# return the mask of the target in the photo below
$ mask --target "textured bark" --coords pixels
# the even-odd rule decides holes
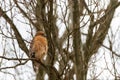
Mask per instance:
[[[77,80],[81,80],[79,79],[83,80],[84,75],[83,77],[82,73],[83,75],[83,67],[82,54],[80,50],[81,48],[81,34],[79,29],[80,25],[79,20],[80,18],[79,11],[80,13],[79,8],[78,0],[74,0],[73,3],[73,31],[74,29],[73,34],[73,44],[75,59],[75,64],[74,62],[75,66],[75,70],[77,78]]]

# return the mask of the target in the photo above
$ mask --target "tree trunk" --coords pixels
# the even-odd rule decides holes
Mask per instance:
[[[84,80],[83,69],[83,68],[82,54],[80,50],[81,48],[81,41],[80,28],[79,29],[80,25],[79,20],[80,20],[79,9],[78,0],[73,0],[73,46],[75,58],[75,71],[77,80]]]

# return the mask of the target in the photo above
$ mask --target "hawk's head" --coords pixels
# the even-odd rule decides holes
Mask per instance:
[[[46,37],[45,33],[42,31],[38,31],[35,36],[41,36]]]

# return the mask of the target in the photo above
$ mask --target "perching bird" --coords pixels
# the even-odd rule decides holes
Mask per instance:
[[[30,50],[29,54],[30,58],[34,58],[38,61],[41,61],[42,62],[44,55],[47,54],[48,48],[48,44],[47,40],[43,31],[38,31],[32,41],[30,46]],[[36,73],[37,71],[38,73],[39,65],[41,64],[35,61],[33,61],[33,67]]]

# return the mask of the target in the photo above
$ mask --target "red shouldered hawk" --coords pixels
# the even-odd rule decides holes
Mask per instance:
[[[30,58],[35,58],[37,60],[42,62],[42,60],[45,54],[47,53],[48,49],[48,45],[47,40],[43,31],[38,31],[32,41],[30,47],[30,53],[29,51]],[[39,64],[39,63],[35,61],[33,61],[33,67],[36,73],[37,70],[38,72]]]

